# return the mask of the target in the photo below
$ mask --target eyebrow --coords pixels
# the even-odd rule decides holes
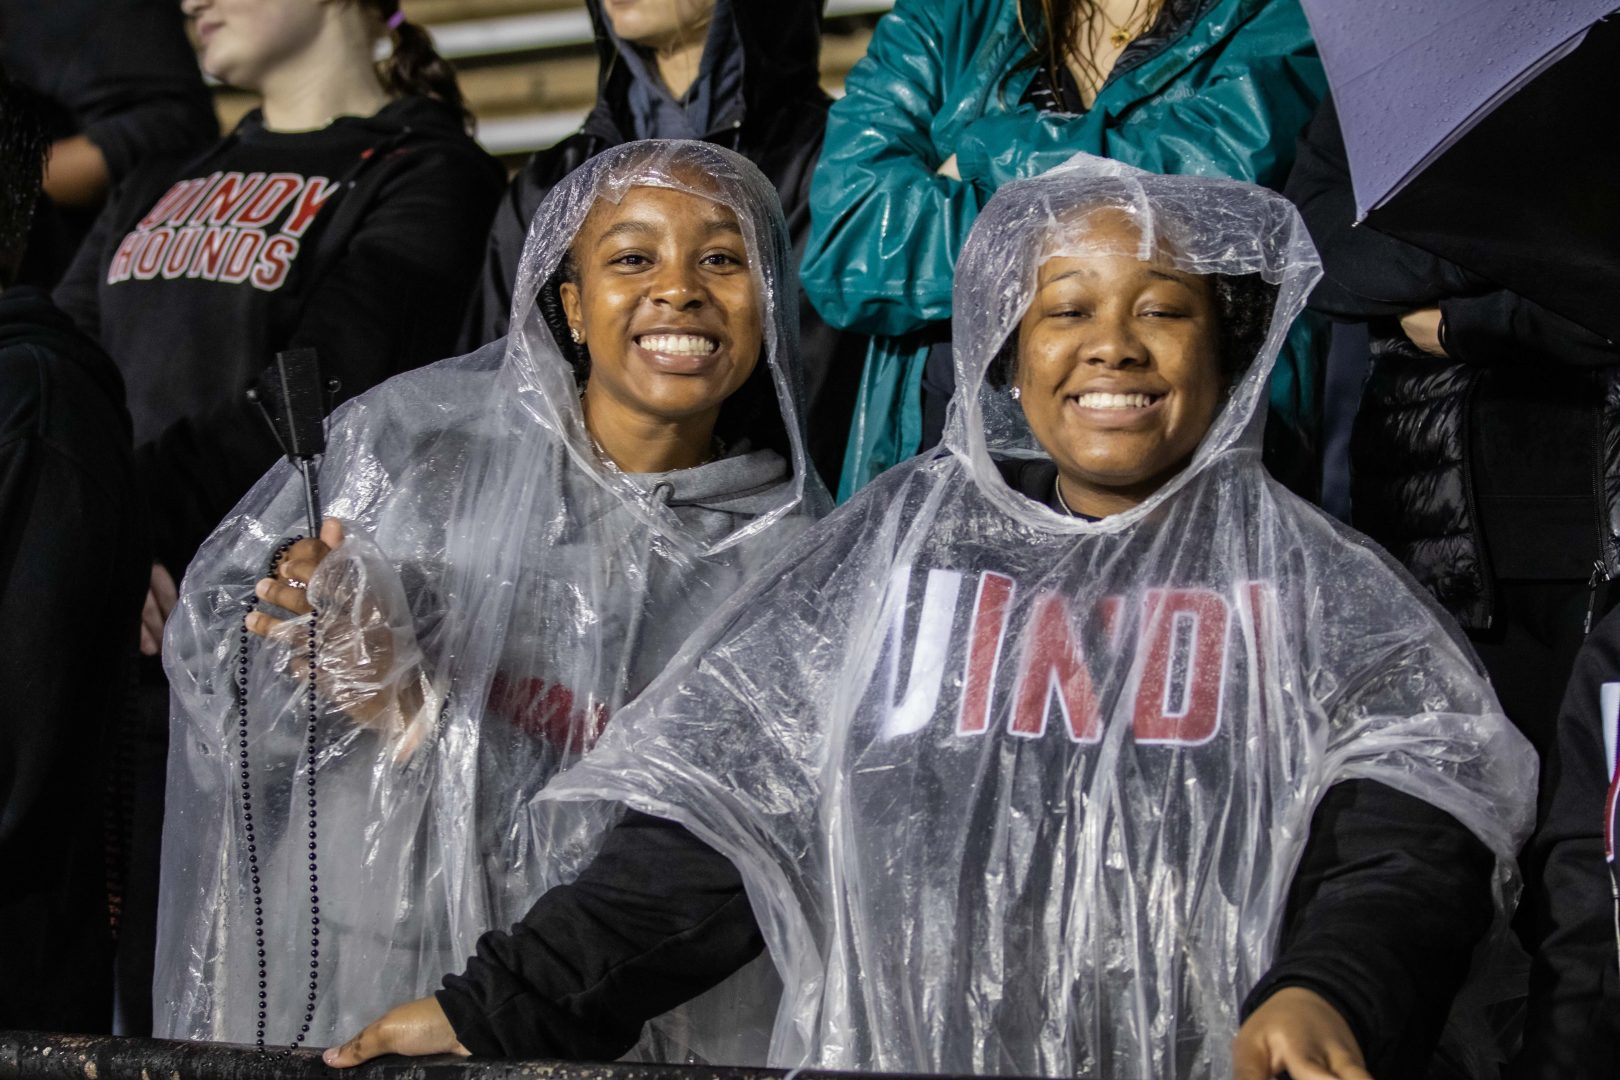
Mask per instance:
[[[1042,287],[1049,286],[1070,278],[1078,277],[1094,279],[1100,276],[1096,270],[1083,267],[1075,267],[1050,278]],[[1182,275],[1150,267],[1145,271],[1151,277],[1192,288],[1192,278],[1188,275]]]
[[[658,226],[645,221],[632,219],[618,222],[604,230],[597,239],[598,244],[626,235],[659,236],[663,230]],[[725,217],[712,217],[704,220],[703,227],[707,234],[726,233],[742,236],[740,224],[733,218]]]

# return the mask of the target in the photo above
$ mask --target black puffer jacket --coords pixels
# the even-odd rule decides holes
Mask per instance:
[[[819,86],[820,19],[825,0],[737,0],[731,8],[743,54],[741,92],[711,104],[712,124],[704,139],[745,155],[772,181],[782,202],[796,253],[802,254],[809,227],[808,184],[820,151],[830,100]],[[513,180],[495,215],[481,278],[467,317],[461,346],[467,351],[505,335],[519,259],[532,217],[553,186],[582,163],[607,149],[638,138],[630,107],[631,71],[605,21],[600,0],[585,0],[595,28],[600,61],[598,99],[580,130],[552,147],[536,153]],[[828,328],[801,295],[801,351],[809,418],[811,456],[825,479],[837,480],[864,352],[864,339]]]
[[[1389,549],[1465,627],[1480,630],[1492,624],[1494,582],[1499,579],[1573,580],[1620,575],[1620,376],[1620,350],[1596,335],[1454,264],[1363,226],[1357,228],[1348,165],[1332,99],[1326,100],[1305,136],[1286,192],[1298,205],[1323,258],[1325,278],[1312,298],[1312,307],[1333,318],[1369,323],[1374,353],[1352,439],[1352,523]],[[1402,313],[1437,305],[1442,312],[1445,358],[1425,354],[1408,340],[1398,324]]]

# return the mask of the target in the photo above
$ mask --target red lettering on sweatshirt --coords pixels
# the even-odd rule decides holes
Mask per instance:
[[[297,202],[293,211],[282,230],[286,235],[298,237],[302,236],[315,216],[331,196],[338,188],[338,184],[322,177],[311,177],[306,181],[302,195]]]
[[[230,172],[225,175],[205,199],[201,200],[190,216],[190,223],[220,225],[228,222],[231,217],[244,208],[265,178],[263,173],[242,174],[237,172]]]
[[[1229,615],[1227,602],[1220,594],[1204,589],[1150,589],[1144,601],[1143,637],[1150,642],[1136,697],[1133,730],[1137,743],[1197,744],[1209,741],[1218,730],[1226,663],[1225,651]]]
[[[147,234],[139,232],[130,232],[120,244],[110,264],[107,279],[107,284],[113,284],[127,280],[130,276],[136,248],[144,242]]]
[[[135,257],[133,265],[133,276],[138,280],[150,280],[157,275],[168,243],[173,237],[175,229],[165,226],[148,233],[142,246]]]
[[[209,226],[205,230],[196,255],[191,268],[191,276],[205,280],[217,280],[224,266],[225,259],[231,243],[235,238],[235,230],[217,226]]]
[[[178,210],[182,217],[185,211],[218,174],[202,177],[177,182],[154,204],[137,224],[137,230],[149,230],[167,219]]]
[[[274,291],[286,284],[301,248],[301,237],[339,185],[323,177],[305,178],[294,173],[220,172],[175,183],[120,242],[108,268],[107,284],[161,277],[170,280],[185,278],[236,285],[246,282],[263,291]],[[266,226],[285,215],[281,231],[268,232]]]
[[[192,257],[203,232],[203,226],[194,225],[179,229],[171,243],[163,263],[162,276],[167,279],[174,279],[188,272]]]
[[[1010,614],[1014,585],[1013,579],[1001,574],[986,572],[981,574],[969,634],[969,649],[964,673],[962,701],[957,723],[957,734],[979,734],[988,730],[993,699],[993,690]]]
[[[304,185],[304,177],[290,173],[274,173],[269,175],[252,199],[243,206],[230,223],[243,227],[262,228],[275,219],[288,205]]]
[[[257,254],[265,239],[262,230],[242,230],[237,232],[236,239],[231,248],[219,277],[220,281],[235,284],[243,282],[252,270]]]
[[[566,687],[538,678],[513,679],[497,672],[491,683],[489,704],[495,715],[503,715],[516,727],[527,734],[567,751],[582,752],[592,747],[608,722],[609,714],[604,702],[592,701],[582,707],[577,704],[574,692]]]
[[[252,274],[252,284],[259,289],[270,291],[280,288],[287,278],[301,242],[294,238],[279,234],[268,238],[259,254],[258,264]]]
[[[1009,733],[1033,739],[1045,734],[1052,701],[1056,700],[1066,721],[1070,738],[1076,742],[1096,742],[1102,735],[1097,699],[1075,631],[1067,601],[1061,595],[1049,593],[1037,598],[1025,637],[1024,654],[1014,694],[1013,710],[1009,720]]]

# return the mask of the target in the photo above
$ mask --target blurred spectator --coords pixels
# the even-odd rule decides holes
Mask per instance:
[[[1558,707],[1587,625],[1608,607],[1607,554],[1620,541],[1611,524],[1620,494],[1620,467],[1604,449],[1614,433],[1603,402],[1614,399],[1620,350],[1572,322],[1422,249],[1355,224],[1356,215],[1349,168],[1332,98],[1325,102],[1302,142],[1287,194],[1297,202],[1323,258],[1325,278],[1312,297],[1312,307],[1336,319],[1368,323],[1374,356],[1351,443],[1352,523],[1389,549],[1468,630],[1506,711],[1544,757],[1551,745]]]
[[[701,139],[731,149],[750,159],[777,188],[796,250],[802,253],[809,229],[809,177],[821,145],[829,101],[818,82],[821,11],[826,0],[612,0],[585,0],[594,25],[600,61],[597,102],[578,132],[532,157],[512,183],[491,230],[481,286],[469,310],[462,345],[468,351],[504,335],[520,256],[533,214],[552,186],[583,162],[613,146],[643,138]],[[837,480],[853,404],[862,339],[830,329],[801,296],[801,352],[808,406],[810,455],[829,485]]]
[[[28,253],[18,281],[46,288],[54,286],[66,269],[112,185],[123,179],[148,155],[199,151],[219,135],[213,104],[184,31],[179,3],[169,0],[0,0],[0,62],[13,79],[48,98],[47,135],[52,140],[40,209],[36,211]]]
[[[177,581],[201,541],[278,456],[277,443],[243,393],[279,350],[311,345],[344,397],[451,352],[503,175],[466,132],[467,118],[453,72],[434,51],[425,30],[402,19],[396,0],[320,4],[304,0],[185,0],[184,11],[195,22],[203,69],[231,85],[258,92],[264,105],[201,157],[149,159],[117,187],[55,296],[64,309],[105,347],[124,375],[133,420],[137,475],[155,557],[142,627],[142,651],[155,655]],[[143,749],[135,770],[137,820],[126,922],[119,962],[122,1024],[133,1034],[149,1023],[150,949],[168,705],[162,674],[155,662],[143,669]],[[392,48],[380,64],[372,59],[380,38]]]
[[[1617,716],[1620,712],[1620,615],[1610,615],[1596,627],[1579,652],[1557,724],[1555,745],[1550,751],[1542,785],[1550,794],[1539,825],[1526,851],[1525,862],[1532,868],[1522,906],[1521,926],[1534,952],[1524,1049],[1510,1074],[1515,1080],[1590,1080],[1612,1076],[1620,1055],[1620,955],[1616,933],[1616,892],[1620,892],[1613,861]]]
[[[103,844],[108,749],[123,702],[146,569],[134,496],[129,423],[119,374],[111,361],[34,287],[15,285],[50,141],[43,102],[0,78],[0,521],[0,683],[8,689],[0,718],[0,1027],[99,1032],[111,1030],[112,982],[108,851]]]
[[[1279,186],[1291,164],[1294,142],[1326,84],[1297,0],[898,0],[846,82],[847,96],[833,107],[812,193],[813,227],[803,269],[805,288],[830,323],[877,336],[868,353],[838,496],[844,499],[883,469],[938,441],[953,384],[948,341],[954,264],[966,231],[989,196],[1007,180],[1036,175],[1082,150],[1162,173],[1218,175]],[[1273,403],[1301,423],[1313,392],[1286,359],[1273,383]]]

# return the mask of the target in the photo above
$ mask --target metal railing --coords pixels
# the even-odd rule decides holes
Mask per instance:
[[[446,1057],[412,1058],[385,1056],[343,1073],[324,1066],[317,1050],[267,1049],[262,1051],[242,1046],[136,1038],[0,1031],[0,1080],[330,1080],[531,1080],[781,1080],[790,1073],[780,1069],[620,1063],[598,1064],[549,1061],[507,1061]],[[835,1080],[874,1075],[803,1069],[791,1072],[795,1080]],[[904,1074],[884,1074],[885,1080],[909,1080]]]

